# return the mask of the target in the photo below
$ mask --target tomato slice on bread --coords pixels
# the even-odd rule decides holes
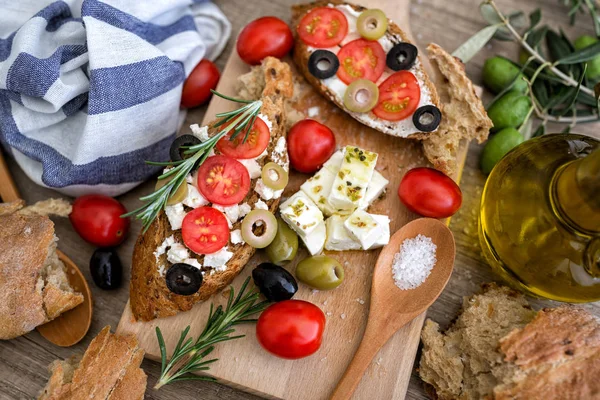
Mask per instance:
[[[235,159],[222,155],[218,155],[207,158],[200,167],[197,174],[197,186],[202,195],[212,203],[220,205],[233,205],[238,203],[245,198],[250,188],[250,177],[248,171],[245,166]]]
[[[247,129],[242,131],[232,140],[230,139],[233,132],[233,130],[217,142],[216,147],[221,153],[227,156],[238,159],[251,159],[260,155],[267,147],[270,141],[270,131],[266,123],[260,118],[256,118],[249,135],[244,143],[244,139],[246,135]]]
[[[384,71],[386,66],[386,54],[380,43],[376,41],[371,41],[364,39],[356,39],[344,45],[337,54],[340,64],[337,75],[344,83],[349,84],[358,79],[366,79],[375,82],[380,78]]]
[[[313,9],[302,18],[297,29],[300,39],[310,46],[323,48],[336,46],[346,37],[348,30],[348,22],[344,14],[340,11],[334,8],[328,7],[318,7]]]
[[[218,251],[228,243],[230,234],[227,220],[224,214],[218,210],[208,206],[203,206],[195,209],[187,213],[182,223],[182,236],[184,243],[189,249],[198,254],[210,254]]]
[[[410,117],[418,107],[421,93],[419,83],[416,77],[411,72],[403,70],[393,74],[380,84],[379,89],[379,101],[376,107],[371,111],[379,118],[389,121],[399,121]]]

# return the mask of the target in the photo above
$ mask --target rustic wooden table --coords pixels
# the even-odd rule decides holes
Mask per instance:
[[[115,291],[103,291],[91,285],[95,301],[93,322],[89,334],[81,343],[70,348],[62,348],[51,345],[36,332],[13,340],[0,342],[0,399],[29,399],[35,397],[48,379],[47,365],[57,358],[67,358],[76,352],[83,352],[93,337],[106,325],[116,327],[128,296],[129,262],[136,234],[141,226],[134,222],[129,239],[118,249],[126,270],[123,287]],[[480,285],[495,278],[482,257],[477,237],[477,215],[482,188],[485,181],[477,166],[481,147],[472,143],[461,183],[464,199],[463,207],[452,220],[450,227],[454,233],[457,245],[457,253],[455,270],[450,282],[442,295],[428,311],[428,316],[446,326],[456,315],[463,297],[477,291]],[[410,10],[412,30],[420,47],[433,41],[452,51],[484,25],[478,11],[479,0],[414,0]],[[257,397],[216,383],[194,382],[181,382],[155,391],[151,389],[160,371],[159,364],[145,360],[142,366],[149,376],[146,399],[256,399]],[[293,0],[215,0],[233,23],[232,39],[216,64],[222,68],[229,54],[234,48],[234,39],[241,28],[251,20],[264,15],[275,15],[289,20],[289,7]],[[497,4],[505,11],[520,9],[528,13],[539,6],[543,8],[544,21],[552,26],[562,25],[570,37],[583,33],[594,33],[579,26],[569,27],[566,22],[566,9],[559,1],[539,0],[522,1],[514,0],[497,0]],[[59,247],[77,263],[91,283],[91,278],[87,266],[94,248],[82,241],[72,229],[68,220],[55,219],[56,231],[60,238]],[[496,41],[490,44],[467,65],[467,70],[473,81],[480,84],[482,64],[486,58],[498,54],[514,58],[518,52],[516,44]],[[10,159],[9,165],[18,186],[26,201],[30,203],[50,197],[58,197],[57,192],[34,185]],[[150,191],[153,183],[146,183],[118,199],[130,209],[136,204],[139,196]],[[422,383],[414,372],[406,399],[426,399]],[[600,138],[599,124],[577,126],[576,131]],[[201,121],[205,111],[204,107],[189,113],[186,124]],[[586,306],[600,317],[600,305],[591,304]],[[589,29],[588,17],[579,17],[585,27]],[[536,302],[541,305],[550,302]]]

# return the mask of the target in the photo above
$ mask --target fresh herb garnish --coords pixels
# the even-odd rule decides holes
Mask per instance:
[[[251,317],[263,311],[271,303],[267,301],[257,302],[259,298],[259,292],[253,291],[245,293],[250,280],[249,276],[243,284],[237,296],[234,299],[234,290],[232,286],[226,307],[219,306],[213,311],[213,303],[211,306],[209,316],[205,328],[198,338],[194,341],[192,337],[187,338],[190,326],[183,330],[169,362],[165,343],[160,329],[156,326],[156,332],[161,354],[161,375],[154,388],[158,389],[165,385],[178,381],[193,380],[216,381],[213,377],[194,375],[193,372],[206,371],[210,369],[209,365],[217,361],[218,359],[204,360],[214,349],[215,344],[244,337],[245,335],[231,336],[235,331],[234,326],[244,323],[255,322]]]
[[[165,206],[168,200],[185,181],[189,173],[203,163],[208,157],[211,151],[220,139],[232,131],[230,140],[234,140],[241,132],[245,132],[243,143],[246,141],[262,106],[262,101],[248,101],[229,97],[212,90],[215,95],[234,102],[246,105],[236,110],[215,114],[220,120],[213,125],[214,129],[226,125],[215,135],[205,142],[193,146],[183,147],[185,155],[190,157],[180,161],[157,162],[145,161],[150,165],[172,167],[158,177],[159,180],[170,178],[169,182],[149,195],[140,198],[145,204],[141,207],[121,216],[123,217],[133,216],[143,222],[143,232],[146,232],[150,225]]]

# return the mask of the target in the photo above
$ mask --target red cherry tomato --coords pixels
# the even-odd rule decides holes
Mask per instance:
[[[204,59],[192,70],[191,73],[184,83],[182,93],[181,106],[184,108],[189,108],[196,107],[207,102],[212,94],[210,90],[216,88],[220,77],[220,73],[215,64],[208,60]]]
[[[250,177],[248,171],[245,166],[238,161],[227,156],[219,155],[207,158],[198,170],[197,177],[197,186],[202,195],[212,203],[220,205],[233,205],[238,203],[244,199],[250,188]]]
[[[332,47],[339,44],[346,36],[348,31],[348,23],[344,14],[340,11],[334,8],[328,7],[319,7],[313,9],[302,18],[297,29],[299,37],[307,44],[314,47]]]
[[[336,147],[336,140],[332,131],[326,126],[312,119],[306,119],[296,123],[290,130],[288,134],[288,150],[291,166],[299,172],[308,173],[312,173],[318,170],[331,156],[334,152]]]
[[[246,25],[239,34],[236,47],[239,55],[242,60],[248,64],[253,65],[258,65],[265,57],[270,56],[281,58],[285,56],[291,49],[293,45],[293,35],[290,29],[286,23],[277,17],[267,16],[255,20]]]
[[[227,220],[224,214],[215,208],[204,206],[195,209],[187,213],[182,223],[182,237],[186,246],[194,252],[198,254],[210,254],[218,251],[228,243],[230,234]]]
[[[410,170],[406,173],[401,182],[398,191],[399,198],[409,210],[426,217],[439,218],[445,218],[450,216],[457,212],[461,205],[462,201],[462,194],[458,185],[450,178],[441,172],[431,168],[422,167]]]
[[[260,118],[256,118],[256,119],[246,141],[244,142],[247,129],[241,132],[232,140],[229,140],[233,131],[228,134],[217,142],[216,148],[223,154],[230,157],[238,159],[251,159],[260,155],[268,146],[270,139],[270,130],[264,121]]]
[[[341,48],[337,55],[340,62],[340,67],[337,72],[337,75],[344,83],[349,84],[358,79],[367,79],[375,83],[381,77],[386,66],[386,54],[382,46],[376,41],[371,41],[364,39],[357,39],[348,43]]]
[[[118,201],[113,198],[102,195],[85,195],[77,198],[73,204],[72,211],[69,218],[75,231],[85,240],[90,243],[100,247],[110,247],[118,245],[124,240],[129,228],[130,219],[119,217],[127,212],[126,208]]]
[[[398,71],[389,77],[379,85],[379,103],[372,111],[377,117],[390,121],[400,121],[412,115],[417,108],[420,100],[420,87],[415,75],[408,71]]]
[[[306,357],[316,352],[320,347],[325,326],[325,316],[318,306],[302,300],[287,300],[270,305],[259,317],[256,327],[257,338],[262,347],[271,353],[282,358],[295,359]]]

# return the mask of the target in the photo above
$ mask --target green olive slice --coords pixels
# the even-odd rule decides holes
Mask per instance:
[[[266,210],[258,209],[250,212],[244,219],[242,223],[241,230],[242,237],[246,243],[255,248],[265,248],[274,240],[278,229],[277,220],[273,214]]]
[[[170,197],[167,201],[167,205],[173,205],[182,202],[187,196],[188,192],[187,183],[183,182],[175,192]],[[161,179],[157,180],[155,187],[155,191],[159,189],[165,185],[170,181],[171,181],[172,177],[167,177],[169,178]]]
[[[263,167],[262,172],[262,179],[265,185],[274,190],[280,190],[285,188],[288,182],[289,177],[288,172],[284,170],[281,166],[273,162],[269,162]]]
[[[372,9],[362,12],[359,16],[357,22],[357,27],[358,31],[362,37],[368,40],[377,40],[383,36],[387,30],[388,26],[388,19],[383,11],[379,9]]]
[[[347,88],[343,98],[344,106],[349,110],[353,112],[363,113],[368,112],[374,108],[377,104],[379,99],[379,89],[376,84],[369,80],[365,79],[357,79],[350,84]]]

